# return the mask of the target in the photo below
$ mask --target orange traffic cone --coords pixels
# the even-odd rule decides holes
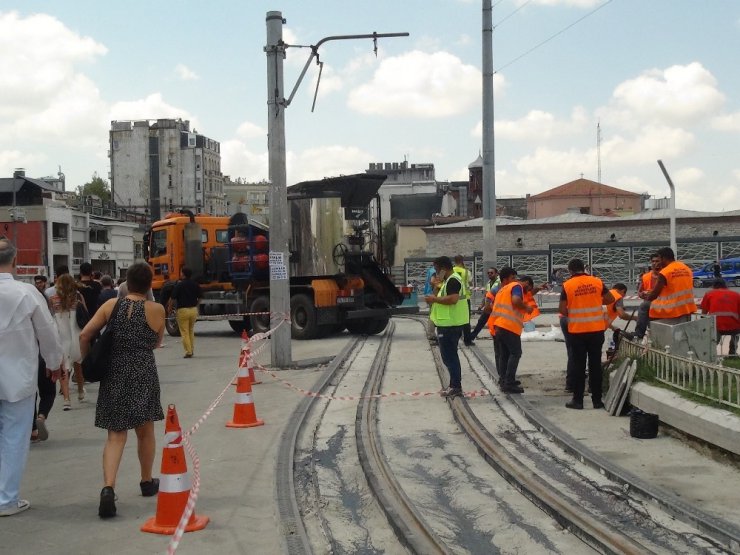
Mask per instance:
[[[174,534],[186,506],[191,486],[183,447],[181,443],[182,433],[177,414],[174,405],[169,405],[166,417],[165,438],[168,444],[164,446],[161,467],[161,472],[156,515],[145,522],[140,529],[144,532],[163,534]],[[197,515],[193,512],[184,532],[200,530],[206,527],[209,520],[208,516]]]
[[[241,345],[237,368],[240,373],[241,369],[247,367],[247,358],[249,357],[248,340],[249,339],[246,330],[244,330],[241,337],[242,339],[242,343]],[[237,376],[232,380],[231,385],[237,385]]]
[[[252,390],[247,368],[240,368],[237,381],[237,388],[236,390],[237,396],[234,407],[233,419],[226,423],[226,427],[244,428],[260,426],[265,423],[261,420],[257,419],[256,412],[252,396]]]
[[[250,378],[251,385],[261,384],[263,382],[257,380],[255,375],[254,368],[252,364],[251,350],[249,346],[249,338],[247,333],[245,329],[242,336],[243,344],[242,350],[246,352],[245,356],[240,358],[240,369],[243,363],[245,364],[248,370],[249,380]]]

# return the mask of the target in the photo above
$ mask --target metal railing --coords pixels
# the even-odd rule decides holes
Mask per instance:
[[[622,339],[618,348],[618,355],[641,359],[647,364],[654,373],[655,379],[674,388],[735,408],[740,408],[740,370],[698,360],[692,357],[690,352],[688,357],[675,355],[659,349]]]

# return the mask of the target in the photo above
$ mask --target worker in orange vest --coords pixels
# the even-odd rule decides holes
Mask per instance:
[[[542,290],[550,289],[547,283],[535,287],[533,279],[529,276],[525,275],[518,277],[518,281],[524,287],[524,296],[523,300],[525,304],[532,307],[533,311],[530,313],[524,315],[524,323],[528,322],[540,315],[540,311],[534,296]]]
[[[599,278],[586,274],[583,260],[574,258],[567,265],[572,277],[564,282],[559,305],[559,312],[568,318],[568,330],[571,340],[572,358],[570,382],[573,388],[573,397],[565,406],[572,409],[583,409],[583,400],[585,388],[585,372],[588,364],[590,390],[594,408],[603,408],[602,395],[602,376],[601,357],[606,325],[602,305],[611,305],[615,299]]]
[[[657,251],[660,261],[661,268],[655,285],[645,299],[652,302],[649,312],[650,321],[656,321],[668,324],[676,324],[690,321],[692,313],[697,311],[693,293],[693,271],[685,264],[675,260],[674,251],[669,247],[663,247]]]
[[[620,319],[629,322],[634,318],[626,312],[623,301],[627,291],[626,285],[622,283],[615,283],[609,291],[615,299],[613,303],[604,307],[604,315],[606,322],[607,328],[613,332],[610,349],[615,349],[619,340],[619,335],[623,330],[614,324],[615,320]],[[606,354],[609,355],[609,349]]]
[[[516,279],[517,274],[515,270],[509,267],[503,267],[499,273],[502,285],[495,297],[492,313],[495,334],[494,339],[498,353],[496,364],[501,390],[506,393],[520,393],[524,391],[516,377],[518,364],[522,354],[521,337],[524,315],[533,313],[533,308],[524,303],[524,288]]]
[[[652,302],[646,298],[657,283],[660,267],[660,258],[657,252],[650,255],[650,269],[641,276],[638,288],[638,296],[643,300],[638,309],[635,331],[635,338],[642,339],[646,332],[650,321],[649,312]]]

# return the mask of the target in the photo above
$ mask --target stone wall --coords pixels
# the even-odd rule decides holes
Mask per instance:
[[[499,225],[496,230],[497,250],[548,250],[551,245],[566,244],[597,244],[609,242],[610,236],[614,233],[617,243],[669,242],[669,220],[623,220],[615,219],[615,221],[559,224],[509,224]],[[470,256],[475,252],[483,251],[482,227],[450,227],[426,228],[427,242],[426,255],[430,257],[459,254]],[[678,242],[687,239],[695,240],[699,239],[712,240],[715,230],[720,237],[740,236],[740,216],[714,217],[677,219],[676,230]],[[521,247],[517,243],[517,238],[521,238]]]

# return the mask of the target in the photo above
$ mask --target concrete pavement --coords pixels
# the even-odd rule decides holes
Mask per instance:
[[[73,402],[73,411],[63,413],[60,402],[54,407],[48,422],[50,440],[32,445],[21,494],[32,502],[32,508],[21,515],[0,519],[0,553],[64,554],[69,553],[164,553],[170,537],[141,533],[138,527],[155,512],[156,499],[140,497],[135,435],[131,433],[119,474],[117,487],[119,516],[106,522],[97,517],[98,496],[102,485],[101,454],[106,432],[93,427],[97,385],[90,385],[86,403]],[[200,456],[202,485],[196,511],[212,518],[205,530],[184,535],[178,553],[281,553],[281,544],[274,495],[275,459],[281,432],[301,396],[263,374],[263,384],[254,387],[254,397],[258,416],[266,425],[248,430],[225,429],[224,423],[231,417],[234,396],[230,393],[191,439]],[[609,417],[604,410],[569,411],[563,405],[567,397],[562,390],[565,362],[565,345],[553,342],[526,342],[519,372],[528,398],[562,428],[594,450],[710,512],[737,524],[740,520],[735,494],[727,483],[740,483],[737,462],[712,458],[675,437],[663,434],[653,440],[636,440],[629,437],[629,418]],[[178,339],[166,337],[166,347],[157,351],[163,405],[176,404],[183,429],[191,427],[235,374],[241,341],[223,322],[200,322],[196,328],[196,350],[194,359],[184,359]],[[293,360],[307,359],[337,354],[349,339],[347,334],[317,341],[293,342]],[[282,371],[279,376],[309,390],[322,368],[316,367]],[[156,424],[158,444],[155,471],[158,475],[164,425]],[[491,341],[479,338],[478,347],[492,354]],[[269,363],[269,348],[260,357]],[[419,325],[419,343],[426,342]],[[539,325],[549,325],[545,314]],[[469,378],[465,386],[475,387]]]

